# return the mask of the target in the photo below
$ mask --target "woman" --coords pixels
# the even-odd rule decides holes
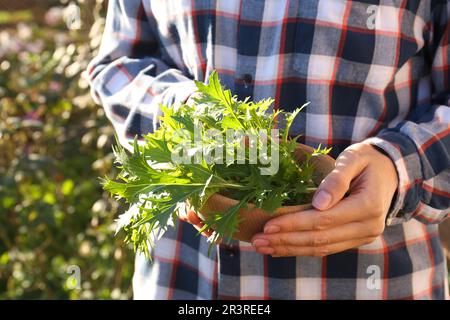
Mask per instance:
[[[450,150],[449,123],[450,5],[445,1],[374,1],[326,0],[277,0],[255,1],[231,0],[110,0],[101,50],[88,69],[94,97],[105,109],[123,145],[127,146],[130,138],[153,130],[157,123],[160,104],[170,105],[187,101],[195,89],[193,79],[205,81],[213,69],[217,70],[223,83],[242,99],[248,96],[256,100],[271,97],[276,99],[274,107],[291,110],[307,101],[312,103],[293,126],[292,135],[302,134],[302,142],[312,146],[320,144],[332,147],[337,161],[336,169],[323,181],[313,199],[314,209],[273,219],[265,226],[264,233],[256,235],[251,244],[234,242],[230,245],[220,245],[208,256],[206,238],[195,237],[197,231],[188,223],[181,222],[158,242],[153,252],[153,263],[137,256],[134,289],[136,299],[210,299],[223,298],[246,299],[443,299],[447,296],[446,267],[436,227],[449,213]],[[200,221],[190,212],[188,220],[199,227]]]

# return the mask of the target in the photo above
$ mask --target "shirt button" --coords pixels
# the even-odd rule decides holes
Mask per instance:
[[[249,74],[244,74],[242,78],[242,79],[244,82],[245,87],[249,86],[252,83],[253,79],[251,75]]]
[[[230,244],[221,244],[222,249],[231,257],[234,257],[238,252],[239,251],[238,246]]]

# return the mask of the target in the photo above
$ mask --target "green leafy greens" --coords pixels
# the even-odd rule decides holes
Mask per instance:
[[[131,209],[118,219],[118,228],[126,231],[126,241],[133,243],[135,250],[149,255],[155,239],[177,221],[177,214],[187,202],[198,211],[211,195],[219,193],[238,200],[238,204],[225,212],[218,212],[205,219],[205,228],[214,227],[215,232],[211,238],[212,243],[219,238],[228,239],[237,231],[240,221],[239,210],[251,203],[271,214],[282,205],[299,204],[310,202],[312,193],[317,187],[313,181],[314,169],[310,159],[316,155],[328,153],[329,149],[319,147],[301,163],[297,162],[294,154],[297,144],[297,138],[289,138],[289,130],[294,120],[303,107],[296,109],[293,113],[270,109],[274,99],[267,99],[257,102],[239,100],[228,90],[224,90],[216,72],[212,72],[207,85],[196,81],[198,91],[193,103],[169,107],[161,106],[163,112],[158,130],[145,136],[141,144],[135,138],[131,155],[120,145],[114,148],[115,160],[120,172],[115,179],[106,178],[103,182],[106,190],[119,199],[125,199]],[[278,169],[270,174],[262,174],[262,168],[269,167],[268,160],[278,152]],[[259,158],[255,158],[254,149],[259,151]],[[277,129],[282,120],[284,124],[283,129]],[[227,135],[229,131],[242,134]],[[262,147],[265,142],[269,147]]]

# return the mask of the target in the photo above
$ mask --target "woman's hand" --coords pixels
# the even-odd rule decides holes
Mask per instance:
[[[191,210],[187,210],[187,212],[183,215],[179,215],[180,220],[187,222],[191,224],[199,231],[204,227],[204,223],[202,221],[195,212],[196,211]],[[205,237],[209,238],[212,234],[212,230],[206,230],[201,233]]]
[[[385,226],[385,220],[398,184],[397,172],[391,159],[370,145],[362,142],[349,147],[338,157],[335,168],[323,181],[319,187],[313,199],[313,209],[273,218],[265,224],[264,232],[254,236],[252,242],[258,253],[276,256],[324,256],[373,242],[377,237],[383,233]],[[348,191],[348,197],[344,197]]]

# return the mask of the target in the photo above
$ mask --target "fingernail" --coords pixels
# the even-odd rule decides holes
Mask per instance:
[[[263,254],[270,255],[274,253],[276,251],[272,248],[268,247],[259,247],[258,249],[257,247],[257,252],[261,254]]]
[[[264,239],[255,239],[253,242],[253,246],[258,247],[265,247],[269,246],[270,242],[268,240]]]
[[[320,210],[324,210],[328,208],[331,202],[332,198],[330,194],[326,191],[324,190],[320,190],[314,197],[312,203],[314,207]]]
[[[270,225],[272,226],[268,226],[264,228],[264,233],[267,234],[271,234],[278,233],[281,229],[280,227],[275,225]]]

